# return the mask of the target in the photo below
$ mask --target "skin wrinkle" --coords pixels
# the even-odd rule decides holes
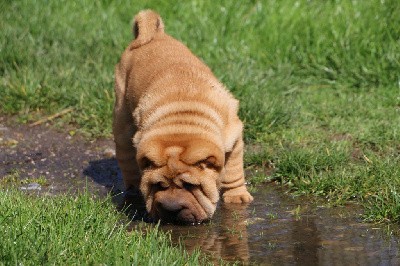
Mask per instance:
[[[140,141],[145,142],[152,138],[159,137],[167,135],[177,135],[181,134],[197,136],[197,135],[201,135],[202,138],[215,139],[216,137],[215,135],[209,132],[205,132],[200,128],[202,127],[190,127],[192,128],[181,127],[177,128],[177,127],[173,125],[169,125],[169,126],[159,129],[149,131],[144,134],[143,135]],[[140,145],[140,143],[138,148],[139,150]]]
[[[183,126],[189,131],[189,129],[193,132],[197,131],[200,135],[203,131],[209,132],[210,131],[214,131],[210,133],[212,133],[217,134],[221,132],[217,130],[213,130],[211,126],[202,124],[192,120],[193,121],[184,121],[184,119],[174,120],[176,119],[172,120],[167,119],[165,120],[159,122],[161,123],[156,124],[152,127],[152,131],[155,130],[162,130],[167,127],[171,127],[180,128]]]
[[[205,211],[206,206],[202,205],[196,199],[193,204],[193,205],[196,209],[196,210],[195,214],[196,216],[196,220],[199,221],[206,219],[208,216],[206,210]],[[194,195],[192,194],[193,199],[195,199]],[[197,215],[196,215],[197,214],[199,214],[201,215]]]
[[[201,126],[205,129],[208,130],[213,130],[215,134],[221,134],[221,128],[216,125],[212,123],[209,123],[210,120],[200,114],[198,114],[191,112],[189,112],[181,111],[170,114],[168,117],[161,119],[153,124],[153,128],[159,127],[169,123],[171,124],[188,125],[196,125]]]
[[[203,209],[207,214],[207,216],[210,216],[214,212],[216,208],[215,204],[212,203],[203,193],[199,188],[192,190],[192,193],[198,202],[200,202],[200,207],[201,205]]]
[[[219,166],[223,165],[225,159],[223,155],[220,147],[216,146],[216,143],[207,139],[196,137],[192,135],[186,135],[185,137],[189,139],[194,139],[189,144],[195,144],[198,142],[202,143],[195,150],[190,146],[184,145],[186,150],[181,154],[180,160],[190,166],[195,166],[196,163],[209,157],[209,156],[213,156],[218,159],[215,163]],[[161,141],[157,138],[155,139],[151,139],[146,142],[142,140],[141,145],[148,148],[145,151],[143,148],[143,153],[138,152],[137,159],[140,162],[142,158],[147,157],[151,159],[159,165],[157,166],[163,166],[167,164],[168,159],[158,146]],[[173,136],[165,136],[165,138],[173,138]],[[177,145],[175,144],[164,144],[167,145]],[[221,154],[215,152],[218,150]],[[214,151],[211,153],[212,149]],[[139,149],[140,152],[142,149]]]
[[[207,105],[199,102],[193,101],[181,101],[177,102],[173,102],[164,105],[158,108],[154,112],[149,111],[147,116],[143,116],[141,120],[142,121],[142,128],[144,129],[149,127],[159,120],[167,116],[172,113],[181,112],[186,112],[184,111],[191,112],[200,113],[211,119],[215,123],[221,128],[224,124],[224,123],[220,115],[216,111],[212,109]]]
[[[183,98],[177,97],[178,101],[183,99],[187,99],[189,94],[194,101],[201,99],[217,111],[221,104],[219,100],[219,96],[226,97],[226,90],[221,83],[213,81],[207,77],[198,72],[189,71],[188,69],[191,69],[191,63],[184,67],[182,63],[175,63],[165,67],[157,76],[163,77],[159,79],[153,78],[151,80],[152,82],[149,86],[149,91],[155,89],[160,97],[151,97],[151,95],[146,95],[141,99],[141,103],[148,108],[146,112],[152,112],[159,107],[171,101],[169,95],[170,97],[166,84],[170,78],[173,82],[176,78],[175,73],[177,69],[183,69],[182,74],[193,77],[198,81],[207,85],[207,87],[212,89],[206,94],[202,93],[200,94],[197,89],[193,86],[193,82],[187,83],[181,83],[177,88],[169,88],[172,90],[178,90],[174,93],[182,94]],[[160,93],[159,88],[164,88]],[[230,100],[235,100],[232,96]]]
[[[224,186],[224,189],[237,187],[242,185],[245,183],[240,179],[242,178],[238,178],[238,179],[229,183],[224,183],[223,181],[222,185]]]

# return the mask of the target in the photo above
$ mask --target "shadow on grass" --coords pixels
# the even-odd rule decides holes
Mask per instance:
[[[103,159],[90,161],[88,167],[84,169],[83,174],[91,178],[94,182],[107,188],[107,191],[110,195],[114,204],[116,205],[118,210],[126,214],[128,218],[134,221],[139,221],[152,222],[146,211],[143,198],[138,190],[132,189],[125,191],[122,178],[122,175],[115,158],[109,158],[107,159]]]

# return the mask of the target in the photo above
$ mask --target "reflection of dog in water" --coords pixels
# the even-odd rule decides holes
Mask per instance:
[[[160,227],[167,231],[172,231],[172,239],[175,244],[179,241],[184,244],[186,250],[191,252],[198,248],[212,255],[213,258],[217,260],[221,258],[225,260],[235,261],[237,260],[244,264],[248,263],[250,258],[248,244],[247,220],[248,216],[246,205],[221,204],[215,217],[212,223],[189,228],[184,226],[179,227],[171,225]]]
[[[224,202],[231,203],[248,203],[253,199],[246,189],[243,168],[243,156],[242,123],[237,116],[238,103],[215,77],[207,66],[189,51],[183,44],[164,33],[164,25],[158,13],[149,10],[140,12],[135,18],[134,29],[135,38],[124,52],[116,67],[115,78],[115,100],[113,130],[116,146],[116,156],[123,175],[124,183],[127,189],[139,188],[144,198],[146,209],[153,218],[171,222],[197,223],[208,219],[213,215],[221,191]]]

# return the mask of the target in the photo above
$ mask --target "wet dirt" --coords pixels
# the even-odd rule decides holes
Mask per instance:
[[[121,175],[114,157],[114,143],[110,140],[98,140],[90,142],[86,141],[82,137],[58,131],[48,125],[42,125],[33,127],[17,124],[10,118],[0,117],[0,178],[6,178],[13,175],[26,184],[30,184],[30,179],[35,185],[38,179],[45,180],[44,184],[34,186],[30,191],[48,195],[64,193],[75,193],[86,189],[98,196],[104,196],[112,189],[117,192],[123,188]],[[23,189],[29,186],[22,186]]]
[[[172,243],[182,242],[188,251],[198,248],[217,260],[238,261],[243,264],[268,265],[400,265],[400,237],[392,234],[382,226],[364,223],[360,219],[361,209],[354,205],[331,208],[320,206],[312,200],[304,198],[294,199],[278,186],[272,183],[257,188],[253,193],[255,201],[248,206],[227,204],[220,204],[213,219],[210,223],[194,226],[161,225],[160,229],[171,232]],[[0,182],[10,176],[18,174],[18,178],[26,181],[20,185],[20,189],[40,194],[51,195],[89,190],[95,197],[103,197],[110,192],[114,195],[115,202],[120,204],[123,196],[120,192],[123,190],[122,179],[113,152],[114,143],[110,140],[97,140],[89,143],[79,136],[71,136],[67,133],[60,132],[47,125],[32,127],[16,124],[9,118],[0,117]],[[137,206],[140,212],[130,211],[137,214],[134,218],[138,219],[143,216],[141,207]],[[135,228],[138,222],[134,222],[131,228]],[[38,184],[37,179],[46,181]]]

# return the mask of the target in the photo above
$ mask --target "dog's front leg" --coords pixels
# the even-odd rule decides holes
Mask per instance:
[[[136,149],[134,148],[132,139],[136,130],[133,120],[132,115],[125,97],[125,77],[120,73],[125,73],[119,69],[120,65],[117,65],[115,75],[115,97],[116,97],[113,116],[113,129],[114,139],[116,146],[116,159],[121,170],[126,190],[133,188],[139,189],[140,179],[140,174],[136,159]]]
[[[225,173],[221,184],[222,194],[223,201],[227,203],[247,203],[252,202],[253,198],[247,190],[245,183],[245,179],[243,165],[243,151],[244,145],[243,141],[240,137],[235,144],[231,152],[228,153],[226,157],[225,169]]]

